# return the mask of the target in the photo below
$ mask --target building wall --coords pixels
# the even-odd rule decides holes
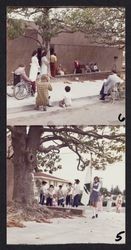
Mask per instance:
[[[60,45],[55,44],[54,47],[58,59],[58,63],[62,64],[62,66],[66,69],[68,73],[73,73],[74,65],[74,60],[77,59],[79,60],[81,64],[84,64],[94,62],[94,63],[97,62],[99,67],[101,71],[109,71],[111,70],[114,63],[114,56],[118,56],[118,59],[117,66],[120,71],[122,68],[122,50],[118,49],[119,48],[107,47],[94,46],[86,45],[88,46],[76,45]]]
[[[11,72],[15,70],[18,66],[20,64],[25,64],[26,66],[26,73],[29,74],[30,65],[31,61],[31,56],[33,51],[38,47],[37,42],[34,41],[28,38],[21,37],[13,40],[9,40],[7,43],[7,79],[8,81],[11,77]]]
[[[51,39],[51,43],[54,47],[58,58],[58,63],[61,63],[68,73],[73,73],[73,63],[76,58],[80,61],[82,65],[88,62],[97,62],[101,70],[111,70],[114,60],[114,56],[118,56],[118,64],[119,70],[121,70],[122,64],[122,50],[117,48],[109,47],[98,46],[94,45],[92,46],[89,40],[85,36],[82,32],[77,32],[72,34],[68,33],[62,33],[55,37]],[[11,72],[16,69],[19,64],[24,63],[26,66],[26,71],[28,75],[30,66],[32,52],[39,47],[38,43],[35,41],[25,37],[20,37],[13,40],[7,41],[7,79],[11,78]],[[33,30],[28,30],[25,35],[29,35],[37,39],[37,36]]]
[[[72,45],[82,45],[84,46],[91,45],[91,43],[89,39],[90,38],[88,38],[84,36],[86,35],[81,32],[77,32],[73,33],[59,33],[55,38],[54,36],[51,40],[51,43],[55,44]]]

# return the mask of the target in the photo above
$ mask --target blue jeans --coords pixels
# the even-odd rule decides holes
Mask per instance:
[[[53,205],[52,202],[53,204],[53,199],[49,197],[48,196],[46,203],[47,206],[52,206]]]
[[[71,195],[67,195],[66,198],[66,205],[71,205]]]
[[[45,197],[43,194],[40,194],[40,204],[43,205],[44,205]]]
[[[80,199],[80,198],[79,194],[78,194],[74,196],[73,203],[73,207],[78,207]]]
[[[63,199],[59,199],[58,202],[58,206],[63,206],[64,208],[64,199],[62,198]]]

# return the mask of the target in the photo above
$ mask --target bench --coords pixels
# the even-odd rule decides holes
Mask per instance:
[[[84,211],[84,208],[82,209],[78,207],[78,208],[71,207],[67,207],[55,206],[48,206],[46,207],[52,210],[62,211],[67,212],[69,211],[72,215],[81,215],[79,216],[83,215]]]

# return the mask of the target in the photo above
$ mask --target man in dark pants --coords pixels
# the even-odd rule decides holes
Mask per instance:
[[[72,183],[69,182],[67,188],[66,201],[66,206],[70,206],[71,205],[72,195]]]
[[[75,179],[75,183],[73,189],[73,197],[74,195],[73,202],[73,207],[78,207],[80,199],[80,192],[81,194],[80,188],[80,184],[79,186],[80,180],[79,179]]]
[[[54,186],[52,185],[50,185],[49,189],[47,191],[47,196],[46,205],[48,206],[52,206],[53,204],[53,200],[54,190]]]
[[[46,186],[47,182],[46,181],[42,181],[42,186],[40,190],[40,204],[43,205],[44,205],[46,192],[47,192]]]
[[[106,80],[104,80],[102,87],[100,91],[100,100],[105,100],[105,96],[111,95],[110,94],[111,90],[115,87],[117,88],[120,82],[121,83],[123,80],[116,74],[118,73],[114,70],[113,69],[111,74],[110,74]]]

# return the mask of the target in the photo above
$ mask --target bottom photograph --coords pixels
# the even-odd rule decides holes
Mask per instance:
[[[34,245],[77,244],[99,243],[108,244],[126,244],[125,213],[126,202],[125,179],[126,168],[125,165],[125,126],[7,126],[7,152],[6,156],[7,162],[7,222],[7,230],[6,232],[7,244],[19,245],[23,244]]]

